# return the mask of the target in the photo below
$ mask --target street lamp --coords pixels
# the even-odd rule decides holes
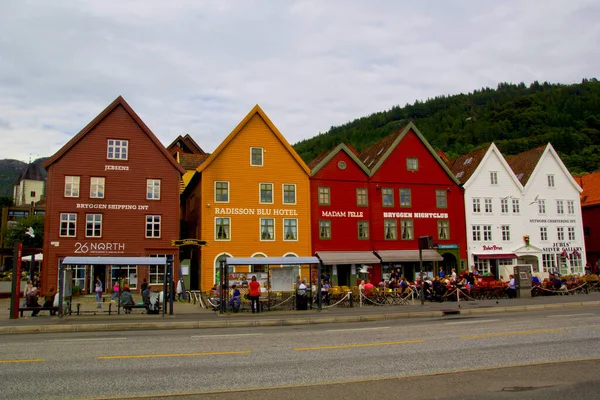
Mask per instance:
[[[423,268],[422,249],[431,249],[433,246],[433,236],[421,236],[418,238],[419,258],[419,262],[420,268],[419,275],[421,279],[421,304],[424,305],[424,295],[425,297],[424,288],[424,279]]]

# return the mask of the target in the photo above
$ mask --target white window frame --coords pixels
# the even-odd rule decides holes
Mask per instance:
[[[485,259],[480,259],[478,256],[474,263],[477,270],[480,274],[489,274],[490,272],[490,267],[489,260]]]
[[[562,200],[556,200],[556,206],[557,214],[560,215],[564,215],[564,201]]]
[[[290,205],[294,205],[297,204],[296,188],[296,184],[295,184],[286,183],[282,184],[282,204]],[[286,193],[292,193],[293,195],[293,201],[286,201]],[[293,190],[285,190],[288,189],[290,188]]]
[[[438,220],[437,223],[437,227],[438,239],[441,240],[448,240],[450,239],[449,228],[449,220]]]
[[[357,188],[356,190],[357,202],[357,206],[360,207],[367,207],[368,205],[368,192],[367,188]]]
[[[558,226],[557,229],[557,240],[560,241],[564,241],[565,237],[564,227],[560,226]]]
[[[541,214],[541,215],[546,214],[546,207],[545,200],[541,199],[539,200],[538,201],[538,213]]]
[[[75,198],[79,198],[80,194],[80,176],[65,176],[64,197]]]
[[[569,241],[573,241],[576,240],[575,237],[575,227],[567,227],[567,231],[568,239]]]
[[[164,281],[165,265],[149,265],[149,273],[148,284],[149,286],[154,285],[163,285]],[[174,256],[171,254],[150,254],[149,256],[153,258],[164,257],[168,260],[174,261]]]
[[[77,214],[73,213],[60,213],[59,236],[62,237],[77,237]],[[63,230],[65,230],[67,234],[62,234]],[[73,232],[72,234],[68,233],[72,230]]]
[[[91,177],[90,180],[90,198],[99,198],[101,199],[105,197],[105,178],[103,177]]]
[[[318,205],[324,205],[328,206],[331,205],[331,198],[330,187],[324,186],[319,186],[317,191],[318,197]]]
[[[479,198],[473,198],[472,201],[472,209],[473,213],[481,213],[481,199]]]
[[[232,223],[231,217],[223,217],[217,216],[214,220],[214,241],[231,241]],[[219,237],[219,230],[222,226],[224,231],[225,237],[223,238]]]
[[[542,272],[547,273],[551,272],[556,264],[555,255],[553,254],[547,253],[543,253],[542,256]]]
[[[508,199],[504,198],[502,198],[501,201],[501,213],[504,214],[508,214],[509,212]]]
[[[98,238],[102,237],[102,230],[103,214],[86,214],[86,222],[85,237],[90,238]],[[92,233],[93,234],[89,234],[90,228]]]
[[[282,236],[284,241],[298,241],[298,219],[296,218],[284,218],[283,221],[283,229]],[[292,229],[293,237],[288,239],[288,235],[289,229]],[[288,223],[292,222],[292,224],[291,225]]]
[[[478,242],[482,240],[481,230],[481,226],[479,225],[473,225],[472,228],[472,240]]]
[[[260,167],[264,166],[264,149],[261,147],[250,147],[250,166]],[[253,151],[255,150],[259,150],[260,152],[260,164],[255,164],[253,155],[254,157]]]
[[[486,214],[492,214],[493,212],[493,207],[492,198],[484,198],[484,210]]]
[[[490,184],[493,185],[497,185],[498,183],[498,176],[496,171],[490,171]]]
[[[132,284],[130,281],[130,277],[133,272],[136,276],[138,272],[137,269],[137,265],[123,265],[119,266],[114,264],[111,269],[111,282],[114,282],[115,280],[119,280],[123,277],[118,275],[120,270],[121,275],[125,274],[125,284],[131,289],[136,289],[138,284]]]
[[[259,203],[262,204],[274,204],[274,187],[273,183],[264,182],[260,182],[262,183],[259,183]],[[263,201],[263,185],[270,186],[270,195],[271,201]],[[264,192],[268,194],[268,191]]]
[[[230,201],[230,182],[228,181],[214,181],[214,202],[217,203],[229,203]],[[226,200],[220,200],[219,197],[219,191],[223,192],[224,191],[226,195]],[[225,185],[225,188],[221,188],[217,187],[221,184]]]
[[[492,226],[490,225],[483,225],[482,227],[483,237],[483,241],[485,242],[489,242],[493,241],[492,232]]]
[[[149,200],[160,200],[161,196],[161,180],[159,179],[147,179],[146,192],[146,199]]]
[[[511,240],[511,238],[510,225],[501,225],[502,241],[506,242],[510,242]]]
[[[546,226],[540,226],[540,240],[543,241],[547,241],[548,239],[548,230]]]
[[[567,200],[567,213],[570,215],[574,215],[575,213],[575,204],[574,200]]]
[[[520,203],[519,199],[512,199],[512,209],[514,214],[520,214]]]
[[[145,237],[151,239],[160,239],[162,233],[161,224],[162,220],[161,215],[145,215]],[[149,226],[150,228],[151,234],[148,236]]]
[[[260,241],[265,241],[272,242],[276,240],[276,226],[274,218],[260,218],[259,221],[260,225],[260,229],[259,234]],[[265,237],[264,233],[273,235],[271,238]],[[267,223],[270,221],[273,223],[271,224]]]
[[[128,160],[128,140],[116,139],[107,139],[107,159],[112,160]]]
[[[547,176],[547,180],[548,186],[549,188],[553,188],[555,187],[555,183],[554,176],[553,174],[548,174]]]

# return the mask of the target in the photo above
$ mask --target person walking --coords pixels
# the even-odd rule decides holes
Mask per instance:
[[[260,283],[257,281],[256,276],[252,276],[251,281],[249,284],[249,295],[251,302],[251,307],[252,313],[257,313],[261,310],[259,310],[260,287]]]
[[[119,281],[117,280],[114,281],[113,289],[113,293],[111,298],[111,302],[115,302],[115,297],[118,297],[119,295]]]

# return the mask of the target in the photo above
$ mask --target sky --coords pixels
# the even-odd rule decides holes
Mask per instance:
[[[211,153],[257,103],[292,145],[360,117],[440,95],[464,94],[483,87],[496,87],[499,82],[530,82],[579,83],[584,78],[598,77],[600,69],[600,2],[596,0],[489,1],[471,0],[366,0],[275,0],[153,1],[1,0],[0,11],[0,159],[28,160],[52,155],[121,94],[166,147],[179,135],[190,134],[205,151]]]

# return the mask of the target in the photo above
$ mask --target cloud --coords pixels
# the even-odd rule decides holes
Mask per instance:
[[[166,146],[179,134],[188,133],[207,151],[213,151],[254,105],[258,102],[291,144],[361,116],[439,95],[466,92],[505,81],[529,83],[533,80],[572,83],[597,74],[600,56],[592,50],[600,40],[600,30],[596,22],[600,14],[600,5],[593,1],[507,1],[490,3],[471,0],[405,2],[391,1],[204,1],[130,1],[74,2],[63,0],[36,3],[14,0],[3,3],[0,21],[6,40],[0,40],[0,158],[28,159],[30,153],[49,157],[121,94]]]

